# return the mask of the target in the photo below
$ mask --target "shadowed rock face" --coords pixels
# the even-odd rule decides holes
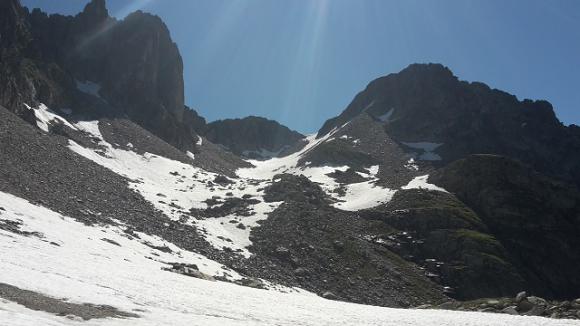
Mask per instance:
[[[380,237],[385,246],[405,259],[410,260],[425,268],[429,276],[438,283],[449,286],[449,295],[458,299],[468,299],[486,297],[513,296],[527,286],[511,261],[507,251],[501,243],[490,233],[488,228],[476,214],[454,196],[448,193],[418,189],[398,191],[391,201],[385,205],[361,211],[359,216],[371,220],[378,220],[397,230]]]
[[[205,130],[205,135],[210,141],[224,146],[237,155],[242,155],[251,158],[264,158],[275,156],[294,146],[294,145],[305,137],[303,135],[284,126],[275,121],[266,119],[261,117],[250,116],[242,119],[233,119],[219,120],[208,124]]]
[[[449,190],[475,211],[493,234],[507,250],[519,272],[526,281],[530,290],[547,297],[563,297],[572,298],[580,295],[580,237],[580,193],[575,189],[546,177],[516,161],[503,157],[491,155],[474,155],[451,164],[432,175],[430,181]]]
[[[3,90],[0,103],[21,116],[27,114],[23,103],[33,105],[40,101],[53,108],[88,106],[85,95],[77,89],[77,81],[84,82],[89,81],[99,86],[98,94],[109,108],[108,112],[126,116],[168,142],[183,150],[194,150],[197,137],[193,127],[204,124],[202,119],[184,105],[183,64],[176,44],[172,41],[169,31],[159,17],[138,11],[119,21],[109,16],[103,0],[93,0],[77,16],[48,15],[36,9],[30,13],[15,0],[2,2],[2,16],[0,52],[2,59],[3,76],[0,80],[0,86]],[[93,105],[93,111],[103,112]]]
[[[338,116],[327,121],[319,131],[320,137],[364,112],[383,120],[385,130],[394,139],[401,142],[420,142],[443,143],[436,151],[443,159],[441,163],[450,162],[470,154],[497,154],[516,158],[529,164],[539,171],[576,183],[580,183],[580,140],[576,126],[566,127],[555,117],[551,104],[545,101],[518,100],[515,96],[495,89],[491,89],[485,84],[477,82],[470,83],[458,80],[447,67],[437,64],[413,64],[400,72],[376,79],[357,95],[348,107]]]

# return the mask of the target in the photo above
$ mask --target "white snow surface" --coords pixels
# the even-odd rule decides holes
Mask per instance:
[[[424,176],[419,176],[410,181],[408,185],[402,187],[402,189],[425,189],[429,190],[447,192],[445,189],[435,185],[428,183],[428,179],[429,175],[422,175]]]
[[[54,123],[62,123],[74,129],[74,127],[65,119],[60,116],[56,113],[51,110],[44,104],[40,103],[38,107],[32,108],[26,104],[23,104],[29,109],[33,109],[36,119],[38,127],[46,132],[50,131],[49,130],[49,126]]]
[[[73,141],[69,141],[69,148],[75,152],[107,168],[118,174],[128,178],[130,187],[139,193],[147,200],[169,217],[175,220],[179,219],[192,208],[197,209],[207,208],[206,200],[218,195],[223,199],[227,197],[226,193],[230,192],[236,197],[241,197],[245,194],[250,194],[262,202],[253,206],[254,215],[241,218],[233,215],[222,217],[209,217],[205,219],[190,219],[186,222],[195,225],[209,243],[220,249],[227,247],[247,257],[251,255],[246,247],[250,245],[249,236],[252,227],[257,226],[257,222],[266,218],[280,203],[264,203],[262,198],[264,192],[260,190],[268,181],[250,182],[244,179],[232,180],[232,184],[225,186],[216,185],[212,186],[207,185],[215,179],[215,174],[193,166],[149,153],[141,155],[132,151],[115,148],[110,144],[104,141],[98,127],[99,121],[84,121],[75,124],[75,128],[88,133],[100,140],[100,145],[104,148],[104,152],[84,147]],[[236,224],[228,223],[232,220],[238,220],[245,225],[246,229],[237,228]]]
[[[0,192],[0,201],[5,209],[0,214],[0,218],[22,222],[22,229],[42,233],[42,237],[25,236],[0,230],[0,249],[2,253],[0,268],[0,282],[74,303],[106,304],[126,312],[138,314],[137,318],[109,318],[84,321],[73,318],[32,310],[8,300],[0,299],[0,326],[71,325],[103,326],[132,325],[148,326],[167,325],[275,325],[288,326],[348,325],[391,326],[462,325],[567,326],[580,325],[579,321],[572,321],[510,315],[436,310],[408,310],[377,307],[326,300],[307,292],[284,288],[261,290],[227,283],[202,280],[162,270],[170,262],[196,263],[203,273],[229,274],[236,277],[234,272],[224,270],[222,266],[200,255],[182,250],[168,243],[175,253],[164,253],[144,245],[142,241],[162,241],[145,237],[141,240],[127,238],[119,227],[87,226],[43,207],[36,206],[20,198]],[[118,242],[120,247],[100,239],[105,238]],[[58,243],[58,247],[49,242]]]

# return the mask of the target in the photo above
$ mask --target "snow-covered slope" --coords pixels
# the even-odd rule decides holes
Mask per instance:
[[[200,255],[181,250],[169,243],[140,234],[138,239],[124,234],[121,227],[86,226],[67,217],[8,194],[0,193],[0,200],[3,208],[0,212],[0,221],[15,222],[22,234],[0,230],[0,249],[3,253],[0,268],[0,282],[74,304],[109,305],[119,310],[137,316],[122,318],[111,317],[82,321],[72,308],[65,317],[31,309],[30,303],[20,304],[0,298],[0,325],[12,326],[53,325],[435,325],[580,325],[578,321],[550,320],[545,318],[429,310],[401,310],[353,304],[327,300],[305,292],[287,289],[260,290],[227,283],[193,278],[163,270],[171,262],[195,263],[201,271],[210,275],[229,275],[233,278],[239,277],[234,273]],[[149,247],[145,242],[166,245],[172,249],[171,254]]]
[[[319,184],[326,193],[336,201],[333,205],[342,210],[353,211],[369,208],[388,202],[397,190],[379,185],[377,175],[380,169],[379,165],[369,166],[366,173],[358,172],[366,181],[347,184],[341,184],[328,175],[334,172],[348,170],[350,166],[311,166],[307,163],[301,166],[298,162],[323,143],[335,141],[335,137],[346,125],[336,129],[319,139],[314,135],[306,137],[307,145],[299,151],[284,157],[249,161],[254,166],[237,170],[238,178],[230,178],[206,171],[196,166],[150,153],[136,153],[131,146],[119,147],[107,142],[101,131],[103,121],[89,121],[71,122],[55,113],[51,113],[51,118],[44,123],[58,122],[87,135],[98,145],[85,147],[75,141],[69,140],[69,149],[95,162],[128,179],[130,187],[140,194],[171,219],[196,227],[208,242],[218,249],[228,248],[247,257],[251,256],[247,248],[251,245],[250,236],[251,229],[257,226],[259,221],[267,218],[269,213],[278,207],[281,202],[267,203],[263,200],[263,188],[272,183],[275,174],[286,173],[305,176]],[[230,198],[240,198],[245,197],[257,200],[248,205],[250,213],[233,213],[222,216],[207,216],[203,218],[192,218],[191,211],[218,207]],[[427,184],[426,175],[419,180],[414,180],[402,189],[417,188],[444,191],[443,189]],[[42,104],[36,111],[41,112],[52,112]],[[218,203],[210,207],[207,201],[214,201]],[[222,178],[223,183],[215,182],[217,177]],[[191,154],[190,158],[195,162],[195,155]],[[197,141],[201,145],[201,137]]]

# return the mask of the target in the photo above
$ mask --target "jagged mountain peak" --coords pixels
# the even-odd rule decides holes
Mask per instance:
[[[413,64],[400,72],[376,79],[360,92],[340,115],[327,121],[317,134],[319,138],[363,113],[368,113],[383,123],[384,129],[392,138],[408,147],[411,152],[418,152],[419,156],[435,158],[441,165],[472,154],[484,153],[504,155],[522,160],[542,172],[576,183],[580,183],[577,149],[580,145],[571,128],[567,128],[558,120],[550,103],[543,100],[518,100],[516,96],[489,87],[482,83],[461,81],[447,68],[438,64]],[[425,146],[437,146],[437,157],[423,152]]]
[[[105,0],[92,0],[84,6],[84,10],[78,15],[86,19],[90,20],[96,23],[101,22],[109,18],[109,14],[107,9]]]

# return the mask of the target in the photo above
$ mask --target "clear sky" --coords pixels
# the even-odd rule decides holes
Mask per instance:
[[[273,119],[304,133],[316,132],[325,120],[340,113],[360,90],[374,78],[398,71],[414,62],[437,62],[448,66],[460,79],[483,82],[523,98],[546,99],[554,105],[558,117],[566,124],[580,124],[580,1],[576,0],[423,0],[200,0],[108,0],[109,14],[121,18],[138,8],[158,15],[166,22],[183,56],[186,103],[210,121],[217,119],[258,115]],[[22,0],[27,7],[39,7],[51,13],[76,14],[89,0]]]

